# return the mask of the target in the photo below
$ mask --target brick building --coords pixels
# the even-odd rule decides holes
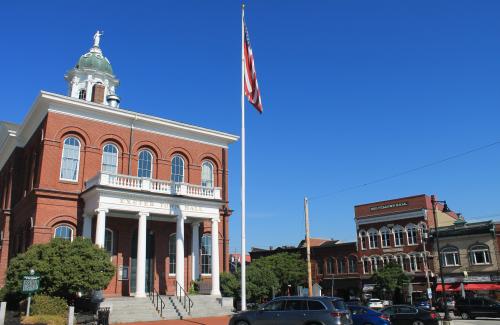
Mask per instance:
[[[97,37],[92,47],[65,76],[69,87],[68,97],[41,91],[21,125],[2,122],[0,126],[0,225],[1,233],[0,264],[0,285],[4,285],[4,278],[9,259],[26,250],[30,245],[47,242],[56,237],[72,240],[76,235],[91,238],[95,243],[108,251],[117,272],[105,290],[106,295],[133,295],[140,297],[153,288],[161,292],[175,292],[177,283],[187,289],[192,280],[201,279],[213,295],[219,295],[219,270],[229,271],[229,242],[228,223],[231,212],[228,205],[228,145],[239,139],[234,135],[176,122],[119,108],[119,97],[115,94],[119,83],[108,60],[103,54]]]
[[[355,218],[357,234],[358,257],[361,264],[361,276],[363,284],[363,291],[368,294],[373,288],[371,281],[372,274],[389,262],[395,262],[401,265],[402,269],[411,277],[411,291],[417,295],[423,294],[432,280],[434,273],[432,260],[432,245],[427,241],[428,230],[435,227],[431,197],[426,195],[418,195],[409,197],[377,202],[355,206]],[[454,212],[443,212],[443,205],[436,204],[436,215],[439,227],[451,225],[458,218]]]

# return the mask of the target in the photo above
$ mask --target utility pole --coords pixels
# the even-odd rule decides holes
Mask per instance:
[[[305,220],[306,236],[306,241],[307,261],[308,283],[308,296],[310,297],[313,295],[312,290],[312,280],[311,267],[310,246],[310,240],[309,219],[309,212],[308,201],[307,197],[304,197]]]

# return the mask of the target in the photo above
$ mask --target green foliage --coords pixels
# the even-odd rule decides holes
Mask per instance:
[[[262,300],[271,298],[274,291],[279,287],[279,283],[278,278],[271,268],[267,264],[259,263],[251,264],[247,269],[247,296],[249,301],[257,302],[261,302]]]
[[[31,246],[25,253],[19,255],[12,259],[7,272],[6,287],[9,292],[20,292],[24,275],[28,274],[30,269],[35,269],[41,277],[39,293],[53,296],[68,297],[72,296],[78,292],[88,293],[93,290],[99,290],[106,287],[114,274],[114,268],[106,251],[96,246],[88,239],[78,237],[71,241],[55,238],[50,243]]]
[[[199,290],[199,282],[197,281],[192,281],[190,285],[188,294],[191,295],[193,295],[198,294]]]
[[[384,298],[389,297],[391,300],[396,292],[399,292],[409,283],[410,279],[404,272],[399,264],[394,263],[390,263],[380,270],[373,275],[372,279],[376,285],[375,286],[375,290],[379,297]]]
[[[36,295],[32,297],[31,307],[31,311],[32,315],[59,315],[63,316],[66,314],[68,307],[66,301],[62,298],[58,297],[54,297],[43,295]]]
[[[23,317],[22,321],[21,322],[22,325],[66,325],[66,318],[65,316],[55,315],[36,315],[38,316]]]
[[[221,273],[220,278],[220,285],[221,293],[223,297],[234,297],[236,298],[240,296],[240,281],[235,274],[231,273]]]

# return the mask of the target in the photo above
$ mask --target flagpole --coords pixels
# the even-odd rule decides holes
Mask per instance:
[[[241,128],[241,164],[242,168],[241,173],[241,245],[241,310],[245,311],[247,306],[246,305],[246,177],[245,154],[245,126],[244,93],[244,62],[244,10],[245,6],[243,2],[242,7],[242,34],[241,39],[242,55],[241,59],[242,79],[241,108],[242,127]]]

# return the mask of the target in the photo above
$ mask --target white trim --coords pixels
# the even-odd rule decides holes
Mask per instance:
[[[120,154],[118,146],[112,142],[106,142],[103,146],[101,150],[102,151],[101,158],[101,171],[103,171],[104,159],[104,152],[105,154],[104,148],[109,145],[114,146],[117,152],[116,155],[116,165],[114,173],[116,174],[118,173],[119,161],[119,154]]]
[[[61,160],[59,172],[59,180],[64,181],[78,183],[79,181],[79,171],[81,156],[81,148],[82,146],[81,142],[77,137],[73,135],[70,135],[65,138],[64,138],[62,142],[63,146],[62,145]],[[79,144],[78,149],[78,160],[76,174],[76,179],[69,179],[63,178],[61,177],[63,164],[64,152],[65,141],[70,138],[74,138],[78,143]]]
[[[109,228],[105,228],[105,234],[104,247],[106,250],[106,231],[107,231],[111,232],[111,247],[110,256],[114,256],[114,232],[113,230]]]
[[[215,171],[214,164],[209,160],[203,160],[201,166],[201,180],[200,185],[204,186],[203,185],[203,167],[206,163],[207,164],[210,166],[211,170],[211,180],[210,180],[212,184],[211,188],[215,187]]]
[[[75,231],[71,225],[66,223],[62,223],[60,224],[56,224],[58,225],[54,228],[53,237],[54,238],[60,238],[66,240],[65,238],[60,237],[56,237],[56,232],[58,228],[63,227],[68,227],[71,231],[71,236],[70,241],[72,242],[74,238],[74,233]]]
[[[392,221],[399,221],[402,219],[408,219],[422,217],[427,217],[427,210],[421,209],[422,210],[394,214],[378,216],[359,216],[355,218],[357,226],[362,225],[380,223],[384,223]]]
[[[179,183],[183,183],[185,180],[186,161],[183,156],[179,154],[176,154],[172,156],[171,163],[171,172],[170,179],[172,182]],[[182,180],[179,182],[173,180],[173,173],[172,173],[174,166],[173,161],[176,157],[180,158],[182,162]]]
[[[137,155],[137,177],[139,177],[139,170],[140,166],[139,161],[140,163],[140,157],[141,153],[145,151],[149,153],[151,156],[150,168],[151,167],[150,173],[150,177],[146,177],[142,176],[140,177],[145,178],[154,179],[153,175],[154,173],[154,165],[155,155],[148,149],[140,149]]]

